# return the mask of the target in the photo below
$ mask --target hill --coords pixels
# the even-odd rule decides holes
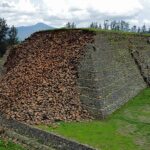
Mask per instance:
[[[54,28],[43,23],[37,23],[37,24],[29,26],[23,26],[17,27],[18,32],[18,36],[19,40],[23,41],[23,40],[27,38],[33,33],[41,30],[54,29]]]

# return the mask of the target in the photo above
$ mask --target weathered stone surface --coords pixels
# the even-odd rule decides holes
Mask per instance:
[[[87,48],[87,54],[81,62],[79,69],[79,76],[78,83],[80,90],[80,95],[81,93],[80,99],[84,107],[90,111],[93,115],[99,118],[103,118],[110,114],[133,97],[140,91],[146,87],[150,77],[150,67],[149,69],[150,61],[150,45],[147,44],[146,37],[142,36],[128,36],[116,34],[111,34],[107,33],[107,34],[98,33],[95,37],[95,41],[92,46]],[[134,58],[132,54],[138,51],[138,55]],[[95,47],[95,51],[93,51],[93,47]],[[138,59],[136,64],[135,59]]]

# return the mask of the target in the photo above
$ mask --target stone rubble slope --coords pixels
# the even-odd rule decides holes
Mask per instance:
[[[0,112],[4,114],[9,118],[15,119],[19,121],[24,122],[31,124],[39,124],[43,123],[46,124],[61,120],[66,121],[88,119],[90,116],[87,111],[82,108],[81,103],[79,97],[79,92],[77,86],[77,82],[78,74],[77,69],[79,64],[79,60],[83,57],[86,45],[94,41],[94,33],[92,32],[80,30],[56,30],[52,31],[48,31],[40,32],[34,34],[29,38],[19,45],[11,49],[5,65],[6,72],[2,78],[0,82]]]

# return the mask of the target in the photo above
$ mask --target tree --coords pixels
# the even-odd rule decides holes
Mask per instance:
[[[17,35],[17,31],[15,27],[13,25],[10,29],[8,26],[5,19],[1,18],[0,19],[0,57],[2,57],[6,51],[8,47],[18,43]]]
[[[130,28],[129,30],[129,23],[127,22],[125,22],[125,26],[124,31],[129,32]]]
[[[98,27],[100,29],[102,29],[102,27],[100,23]]]
[[[129,30],[129,23],[125,21],[122,20],[120,23],[120,29],[121,31],[125,31],[128,32]]]
[[[66,28],[71,28],[71,23],[69,21],[66,25]]]
[[[143,25],[141,31],[142,29],[142,33],[146,33],[146,25]]]
[[[117,22],[115,28],[115,30],[119,31],[121,29],[120,26],[120,22]]]
[[[6,41],[7,35],[8,29],[9,29],[7,25],[5,20],[1,18],[0,19],[0,57],[2,57],[6,50],[7,46],[7,39]]]
[[[118,22],[114,20],[112,21],[111,21],[110,25],[110,29],[113,30],[120,30],[120,22]]]
[[[114,20],[115,21],[111,21],[110,26],[111,31],[112,30],[116,30],[116,26],[117,22]]]
[[[76,24],[73,22],[72,22],[71,26],[72,30],[74,28],[76,28]]]
[[[150,27],[148,30],[148,33],[150,33]]]
[[[109,29],[109,23],[108,22],[110,21],[106,20],[104,22],[104,29],[107,30]]]
[[[129,23],[122,20],[121,21],[117,21],[113,20],[114,21],[111,21],[110,25],[110,29],[113,30],[123,31],[128,32],[129,30]]]
[[[9,29],[8,34],[9,38],[8,41],[10,45],[13,45],[18,43],[17,33],[17,29],[13,26]]]
[[[90,28],[93,28],[97,29],[98,27],[98,23],[97,22],[93,22],[90,24]]]
[[[131,32],[137,32],[137,26],[134,25],[131,29]]]
[[[6,39],[6,35],[9,28],[8,27],[5,20],[1,18],[0,19],[0,41],[2,41]]]
[[[70,23],[69,21],[66,25],[66,28],[71,29],[76,28],[76,26],[74,22]]]
[[[137,32],[140,33],[141,32],[141,28],[139,27],[138,26]]]
[[[125,30],[125,26],[126,22],[122,20],[121,19],[120,26],[120,30],[123,31]]]

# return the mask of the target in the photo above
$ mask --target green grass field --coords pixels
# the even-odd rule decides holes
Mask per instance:
[[[4,141],[0,139],[0,150],[26,150],[19,145],[17,144],[12,143],[14,142],[8,141]]]
[[[143,90],[139,95],[138,95],[127,103],[121,109],[117,111],[108,118],[102,121],[79,122],[75,122],[65,123],[63,122],[57,123],[55,127],[51,126],[46,126],[42,125],[38,126],[40,128],[47,131],[53,132],[71,139],[78,141],[82,143],[87,144],[98,149],[105,150],[149,150],[150,148],[150,88]]]

